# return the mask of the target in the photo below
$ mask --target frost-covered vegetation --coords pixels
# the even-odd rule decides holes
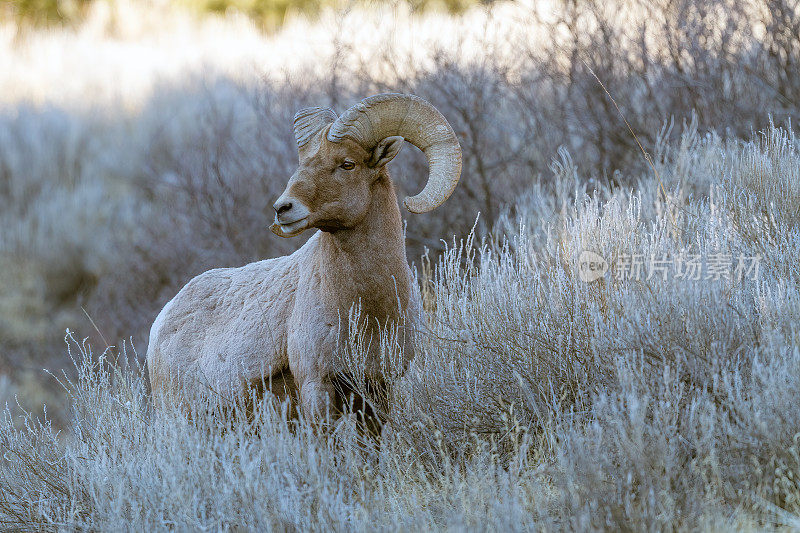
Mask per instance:
[[[589,193],[566,158],[518,204],[519,215],[500,219],[507,239],[463,242],[447,250],[423,275],[429,330],[421,340],[414,365],[391,389],[391,430],[378,448],[347,419],[324,439],[303,423],[288,424],[268,401],[249,419],[234,412],[189,420],[173,410],[152,411],[140,370],[115,352],[97,359],[70,338],[80,373],[67,387],[72,415],[65,437],[29,417],[23,426],[8,412],[0,427],[3,462],[0,477],[0,519],[10,526],[116,529],[398,529],[570,529],[653,530],[800,527],[800,388],[798,230],[800,143],[784,130],[770,129],[753,142],[725,141],[713,134],[700,136],[690,125],[677,145],[660,146],[656,164],[669,200],[662,201],[661,184],[649,173],[638,178],[634,192],[599,188]],[[676,258],[694,252],[704,258],[700,280],[682,278],[675,272],[618,280],[619,265],[628,254]],[[719,252],[761,258],[759,272],[729,272],[714,280],[710,258]],[[581,282],[576,257],[590,249],[609,259],[611,269],[600,281]],[[345,360],[358,365],[358,337]]]
[[[362,29],[382,14],[362,11],[288,25],[307,37],[284,57],[291,29],[266,39],[238,18],[200,22],[172,13],[170,33],[148,11],[116,26],[99,11],[81,28],[14,36],[3,26],[1,57],[17,81],[0,78],[0,367],[0,397],[11,405],[0,426],[0,525],[17,529],[370,529],[627,530],[800,528],[800,142],[795,136],[800,14],[792,2],[683,1],[636,5],[553,4],[545,11],[508,5],[454,19],[385,16],[396,30],[366,37]],[[161,305],[196,272],[291,251],[298,244],[268,235],[269,208],[296,164],[290,116],[303,105],[330,105],[339,111],[366,95],[385,90],[411,91],[431,101],[453,123],[465,155],[464,175],[454,197],[428,216],[407,216],[409,257],[418,267],[428,323],[410,371],[391,386],[389,431],[379,446],[346,417],[324,438],[303,423],[286,422],[268,401],[248,417],[225,405],[224,415],[187,419],[177,412],[153,410],[134,353],[113,348],[92,356],[83,342],[68,341],[77,370],[62,353],[64,328],[87,332],[95,349],[131,336],[143,354],[147,328]],[[426,174],[422,157],[408,150],[391,165],[400,190],[417,192]],[[608,272],[587,283],[583,251],[606,260]],[[46,397],[56,427],[16,408],[13,397],[32,410]],[[644,156],[592,71],[614,97],[647,152]],[[358,375],[358,336],[342,356]],[[65,386],[37,377],[40,366],[49,367]],[[44,61],[63,46],[68,67]],[[466,30],[461,39],[441,38],[443,29]],[[157,53],[165,39],[174,51]]]

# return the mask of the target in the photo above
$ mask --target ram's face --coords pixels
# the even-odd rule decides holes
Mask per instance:
[[[330,232],[353,227],[363,220],[371,203],[373,186],[380,177],[382,168],[396,154],[403,142],[402,137],[391,137],[381,142],[374,150],[368,151],[357,143],[347,139],[337,142],[331,142],[326,138],[327,128],[319,132],[299,150],[299,167],[289,181],[283,193],[274,205],[275,221],[271,228],[275,234],[285,237],[294,236],[309,228],[316,228]]]
[[[364,99],[339,117],[330,108],[318,107],[303,108],[295,114],[293,127],[299,155],[299,168],[290,179],[284,192],[273,206],[276,214],[271,230],[281,237],[292,237],[312,226],[331,233],[357,226],[369,211],[376,183],[385,178],[384,166],[395,157],[406,140],[424,152],[429,164],[428,180],[422,191],[405,199],[404,204],[411,213],[425,213],[435,208],[448,198],[458,182],[461,169],[461,151],[454,132],[443,116],[429,103],[415,96],[398,94],[381,94]]]

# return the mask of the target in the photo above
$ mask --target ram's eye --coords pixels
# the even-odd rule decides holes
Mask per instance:
[[[355,163],[351,161],[347,160],[340,165],[340,169],[341,168],[345,170],[351,170],[355,168]]]

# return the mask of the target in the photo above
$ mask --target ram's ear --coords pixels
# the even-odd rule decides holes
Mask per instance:
[[[311,137],[336,120],[337,117],[334,111],[329,108],[317,107],[303,108],[294,115],[294,132],[296,141],[299,149],[301,149],[307,144]]]
[[[382,167],[394,158],[398,154],[404,143],[404,138],[400,136],[389,136],[380,141],[373,151],[369,163],[370,167]]]

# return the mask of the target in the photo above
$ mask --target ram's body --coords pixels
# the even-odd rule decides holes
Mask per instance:
[[[384,231],[368,233],[375,238],[347,244],[329,233],[318,231],[299,249],[291,255],[252,263],[242,267],[210,270],[191,280],[161,311],[151,329],[148,362],[153,391],[171,390],[185,398],[218,394],[227,399],[241,395],[247,388],[289,369],[298,387],[324,387],[340,369],[336,368],[334,354],[347,334],[348,311],[354,303],[359,304],[364,315],[383,321],[400,318],[405,313],[413,321],[419,312],[419,301],[405,256],[395,195],[386,175],[386,199],[373,209],[375,219],[388,219],[397,224],[385,224],[378,220],[367,221],[383,227]],[[289,352],[303,356],[288,358]]]
[[[460,172],[460,151],[454,134],[444,118],[426,102],[404,95],[380,95],[366,100],[338,119],[330,110],[302,110],[295,119],[295,131],[300,151],[300,167],[275,205],[276,221],[272,228],[277,235],[290,237],[310,228],[320,229],[298,250],[289,256],[257,262],[238,268],[213,269],[191,280],[163,309],[152,326],[147,358],[153,393],[166,393],[189,403],[218,396],[226,400],[241,398],[248,389],[278,379],[285,393],[298,396],[301,409],[312,418],[320,417],[336,398],[335,383],[341,372],[336,354],[347,340],[349,311],[356,304],[365,320],[368,340],[365,377],[375,385],[383,380],[378,354],[380,330],[388,326],[405,327],[404,341],[409,341],[422,312],[419,297],[405,254],[400,213],[394,188],[385,165],[396,155],[405,138],[426,151],[431,169],[428,184],[420,194],[405,201],[413,212],[423,212],[439,205],[453,191]]]
[[[164,307],[151,328],[148,362],[152,390],[159,392],[170,390],[180,393],[183,399],[193,399],[215,391],[226,396],[244,391],[264,377],[276,374],[288,366],[287,351],[287,316],[293,306],[298,278],[298,267],[292,262],[306,254],[305,246],[292,255],[253,263],[239,268],[221,268],[208,271],[194,278]]]

